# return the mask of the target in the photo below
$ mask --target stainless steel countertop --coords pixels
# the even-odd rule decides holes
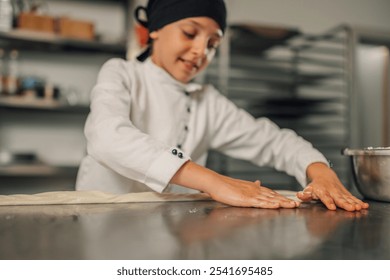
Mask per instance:
[[[333,211],[326,210],[321,203],[304,204],[298,209],[288,209],[272,210],[228,207],[213,201],[197,202],[143,203],[126,204],[47,206],[0,206],[0,259],[233,259],[390,259],[390,203],[370,202],[370,210],[353,213],[341,210]]]

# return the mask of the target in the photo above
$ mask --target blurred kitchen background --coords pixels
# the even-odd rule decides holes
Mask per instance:
[[[346,147],[390,146],[390,90],[389,86],[390,0],[293,0],[225,0],[228,7],[229,26],[225,40],[212,64],[198,80],[212,83],[239,106],[244,108],[256,117],[269,117],[281,127],[292,128],[327,156],[347,187],[354,191],[348,159],[341,155],[341,150]],[[111,57],[133,58],[139,50],[137,31],[133,18],[134,7],[147,1],[124,0],[0,0],[0,194],[36,192],[73,189],[79,162],[85,154],[84,123],[88,113],[89,94],[101,65]],[[211,152],[207,165],[219,172],[239,178],[262,181],[264,185],[279,189],[300,189],[295,179],[269,168],[261,168]]]

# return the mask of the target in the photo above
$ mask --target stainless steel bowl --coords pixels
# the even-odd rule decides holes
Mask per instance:
[[[356,186],[359,191],[365,198],[383,201],[390,202],[390,147],[380,147],[376,148],[370,147],[363,149],[349,149],[347,148],[343,150],[343,154],[351,157],[352,167]]]

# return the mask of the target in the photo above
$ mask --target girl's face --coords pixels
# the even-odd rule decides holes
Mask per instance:
[[[154,63],[164,69],[177,80],[184,83],[188,83],[191,80],[210,63],[222,39],[222,32],[218,25],[213,19],[206,17],[194,17],[180,20],[167,25],[157,31],[151,32],[150,36],[153,40],[153,48],[151,58]]]

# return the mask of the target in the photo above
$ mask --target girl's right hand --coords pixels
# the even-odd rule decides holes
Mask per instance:
[[[260,181],[253,182],[241,180],[220,175],[222,178],[223,184],[217,188],[212,188],[208,193],[214,200],[234,206],[245,207],[267,208],[271,209],[284,208],[295,208],[300,206],[300,202],[292,200],[272,190],[261,185]]]
[[[182,166],[172,178],[170,182],[171,183],[198,190],[208,194],[215,200],[232,206],[245,207],[267,208],[271,209],[284,208],[295,208],[299,206],[300,202],[292,200],[283,196],[272,190],[261,185],[260,181],[256,181],[254,182],[236,179],[221,175],[211,170],[189,161]]]

